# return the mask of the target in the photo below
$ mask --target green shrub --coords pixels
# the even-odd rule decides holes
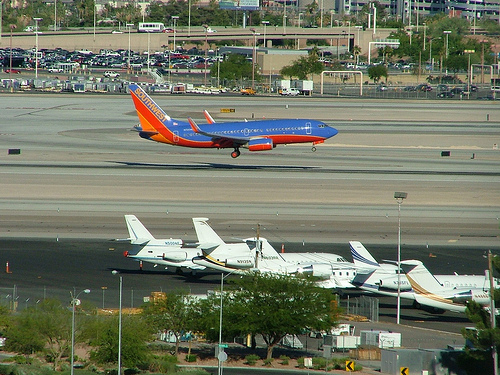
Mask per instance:
[[[326,368],[326,364],[327,362],[325,358],[321,357],[313,357],[312,359],[313,369],[317,370],[324,369]]]
[[[260,358],[259,356],[254,354],[250,354],[245,357],[246,362],[245,363],[251,366],[255,365],[256,363]]]
[[[289,357],[285,355],[281,355],[280,358],[282,366],[283,365],[288,365],[289,363],[290,358]]]
[[[272,365],[273,359],[274,358],[266,358],[265,360],[264,358],[263,364],[264,366],[268,366],[268,367]]]
[[[196,362],[197,360],[197,355],[193,354],[187,354],[185,357],[185,361],[188,362]]]
[[[304,357],[301,357],[297,359],[297,363],[299,368],[303,368],[305,367],[304,364]]]

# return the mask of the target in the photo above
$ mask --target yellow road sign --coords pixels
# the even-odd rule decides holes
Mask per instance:
[[[400,375],[409,375],[409,368],[407,367],[400,367]]]
[[[353,372],[354,370],[354,362],[349,360],[346,360],[346,371],[348,371]]]

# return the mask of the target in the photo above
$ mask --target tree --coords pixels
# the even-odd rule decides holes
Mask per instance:
[[[144,309],[143,314],[151,328],[157,331],[170,331],[174,334],[176,341],[175,355],[178,355],[180,340],[183,334],[192,330],[193,326],[193,306],[194,302],[193,297],[186,292],[173,292],[167,294],[165,298],[158,299],[146,305]]]
[[[216,77],[218,72],[217,64],[220,64],[219,71],[219,76],[221,80],[237,81],[238,80],[251,79],[252,75],[252,63],[247,60],[244,55],[234,53],[227,56],[227,57],[223,62],[214,64],[211,68],[210,73],[212,77]],[[259,75],[255,72],[255,79],[260,79]]]
[[[226,288],[233,290],[225,292],[223,307],[224,325],[224,336],[251,334],[254,336],[260,334],[263,338],[267,346],[267,358],[271,360],[273,349],[286,334],[298,334],[308,328],[318,330],[327,330],[334,326],[339,312],[334,301],[334,295],[328,290],[316,286],[313,280],[285,275],[265,274],[256,273],[235,281],[235,288]],[[212,338],[219,328],[217,323],[219,298],[212,298],[212,301],[206,301],[201,304],[200,313],[205,314],[204,323],[207,334],[212,333]]]
[[[323,64],[319,61],[317,49],[313,48],[307,57],[301,57],[293,62],[292,65],[286,66],[283,67],[280,72],[281,75],[286,77],[287,76],[291,78],[296,77],[300,80],[306,80],[310,74],[320,74],[323,70]]]
[[[118,316],[105,316],[92,319],[85,332],[88,342],[93,348],[90,354],[90,359],[100,364],[116,363],[118,358]],[[123,365],[130,367],[135,367],[139,363],[147,360],[149,353],[147,342],[151,340],[151,329],[141,317],[136,315],[124,315],[122,318],[122,341],[121,356]]]
[[[475,329],[462,329],[462,336],[472,344],[472,348],[467,347],[460,359],[461,366],[470,374],[483,373],[490,373],[493,365],[491,350],[494,344],[498,353],[500,349],[500,338],[499,315],[495,315],[496,323],[496,327],[492,329],[490,312],[474,301],[470,301],[467,305],[466,314],[467,318],[475,324]],[[494,256],[492,260],[493,269],[498,273],[500,270],[500,257]],[[500,306],[500,290],[496,289],[494,293],[495,307]]]
[[[385,77],[387,81],[388,73],[388,71],[386,66],[382,65],[373,65],[369,67],[367,71],[368,71],[369,78],[373,80],[376,84],[380,79],[381,77]]]
[[[37,308],[31,308],[23,310],[14,320],[13,324],[8,329],[6,333],[6,345],[8,350],[13,350],[25,354],[31,354],[45,350],[49,359],[53,362],[54,369],[57,369],[60,361],[64,354],[68,352],[71,342],[71,314],[69,310],[61,305],[57,300],[48,299],[40,303]]]

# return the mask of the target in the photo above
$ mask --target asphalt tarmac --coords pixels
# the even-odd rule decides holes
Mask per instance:
[[[379,260],[396,258],[398,207],[393,197],[395,191],[405,191],[409,195],[401,206],[402,258],[421,259],[435,273],[482,273],[487,265],[484,257],[488,249],[499,253],[500,175],[500,109],[496,103],[464,101],[459,103],[298,98],[252,98],[230,97],[156,96],[155,100],[173,117],[184,119],[189,116],[202,123],[202,109],[208,109],[216,120],[289,117],[306,117],[325,121],[338,129],[340,133],[312,152],[311,145],[291,145],[260,153],[243,152],[239,159],[230,159],[230,150],[199,150],[174,147],[146,141],[130,130],[138,121],[129,95],[16,94],[1,96],[0,105],[0,265],[9,262],[9,272],[0,278],[1,298],[8,304],[14,293],[20,308],[34,304],[44,297],[69,298],[69,291],[92,288],[88,298],[98,306],[116,307],[118,303],[118,280],[110,271],[118,268],[124,277],[124,305],[138,306],[151,291],[183,288],[199,294],[219,287],[220,274],[210,273],[194,279],[148,266],[140,273],[137,264],[121,256],[128,244],[109,240],[128,237],[123,214],[136,214],[156,237],[195,240],[191,217],[209,217],[215,230],[228,241],[255,235],[256,224],[261,224],[261,235],[267,238],[278,248],[284,243],[285,251],[332,251],[350,258],[348,240],[360,240]],[[448,314],[439,317],[417,312],[403,305],[402,319],[407,323],[440,327],[456,332],[469,323],[462,317]],[[380,320],[394,321],[394,301],[383,299]],[[232,114],[220,113],[225,108],[236,109]],[[20,154],[9,154],[10,149],[20,149]],[[450,151],[450,156],[441,156],[443,151]]]

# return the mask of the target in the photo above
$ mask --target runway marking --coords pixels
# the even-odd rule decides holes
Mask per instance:
[[[62,108],[69,110],[78,110],[85,111],[94,110],[96,109],[80,108],[76,107],[70,108],[64,108],[75,104],[63,104],[57,106],[42,108],[34,108],[24,107],[18,108],[8,107],[5,109],[25,109],[30,110],[29,112],[21,114],[14,116],[14,118],[20,117],[28,115],[32,115],[39,112],[43,112],[49,110],[55,110],[64,109]]]

